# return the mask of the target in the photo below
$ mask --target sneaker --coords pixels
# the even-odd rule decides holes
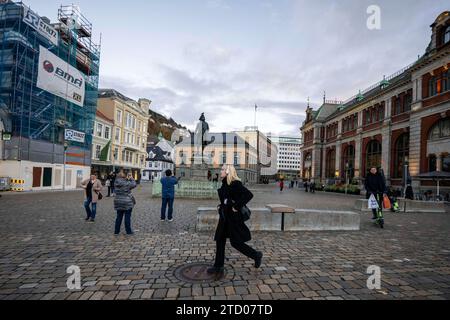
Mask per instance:
[[[90,223],[94,223],[95,221],[95,219],[90,219],[89,221]]]
[[[127,236],[132,236],[136,233],[132,232],[131,233],[127,233]]]
[[[262,261],[263,254],[262,252],[258,252],[255,260],[255,268],[260,268]]]
[[[174,221],[174,219],[170,219],[167,221],[172,222]]]
[[[165,222],[165,219],[162,219],[159,221],[164,222]]]
[[[88,216],[85,220],[85,221],[89,221],[90,219]]]
[[[211,267],[207,269],[207,273],[210,274],[219,274],[224,273],[224,267],[219,268],[215,267]]]

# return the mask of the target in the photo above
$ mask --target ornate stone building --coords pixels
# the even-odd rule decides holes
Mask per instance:
[[[370,166],[382,167],[388,184],[400,187],[404,184],[403,178],[408,169],[412,179],[412,184],[415,191],[434,190],[435,182],[419,179],[418,175],[434,171],[450,171],[450,79],[449,75],[450,61],[450,12],[442,12],[432,25],[432,39],[424,55],[418,61],[351,98],[345,102],[325,101],[321,107],[315,111],[308,106],[306,120],[300,128],[303,136],[302,155],[302,176],[306,179],[312,179],[322,183],[331,183],[355,180],[362,184],[365,176]],[[447,180],[443,186],[450,186]]]

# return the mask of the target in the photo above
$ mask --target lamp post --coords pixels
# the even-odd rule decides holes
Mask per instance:
[[[66,189],[66,152],[68,148],[69,145],[67,141],[65,141],[64,144],[64,149],[63,166],[63,191],[67,190]]]
[[[345,167],[346,168],[345,172],[346,176],[345,194],[347,195],[349,182],[349,164],[347,161]]]
[[[408,183],[408,167],[409,165],[408,158],[406,155],[405,159],[404,170],[403,176],[404,182],[404,198],[406,198],[406,191]]]

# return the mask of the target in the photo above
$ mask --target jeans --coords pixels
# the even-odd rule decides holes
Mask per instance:
[[[112,187],[110,186],[108,186],[108,192],[107,197],[110,197],[111,195]]]
[[[118,210],[117,212],[117,216],[115,224],[115,234],[119,234],[120,232],[121,227],[124,215],[125,217],[125,226],[126,232],[127,234],[131,234],[133,233],[131,227],[131,217],[132,209],[128,209],[130,210]]]
[[[166,216],[167,205],[169,206],[168,213],[168,218],[170,221],[173,217],[173,210],[174,198],[169,198],[163,197],[162,200],[161,215],[161,219],[165,220]]]
[[[216,268],[220,268],[224,267],[225,253],[226,242],[226,238],[216,242],[216,255],[214,267]],[[231,241],[231,246],[240,252],[244,255],[254,260],[257,258],[257,251],[252,248],[246,244],[244,243]]]
[[[96,203],[92,203],[92,198],[89,198],[85,200],[84,205],[86,211],[87,217],[87,219],[91,218],[89,219],[95,220],[96,214],[96,209],[97,205]],[[91,204],[92,208],[91,210],[90,206]]]

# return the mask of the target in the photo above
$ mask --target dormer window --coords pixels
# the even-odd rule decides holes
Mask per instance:
[[[450,41],[450,25],[446,27],[444,35],[444,44],[449,43]]]

